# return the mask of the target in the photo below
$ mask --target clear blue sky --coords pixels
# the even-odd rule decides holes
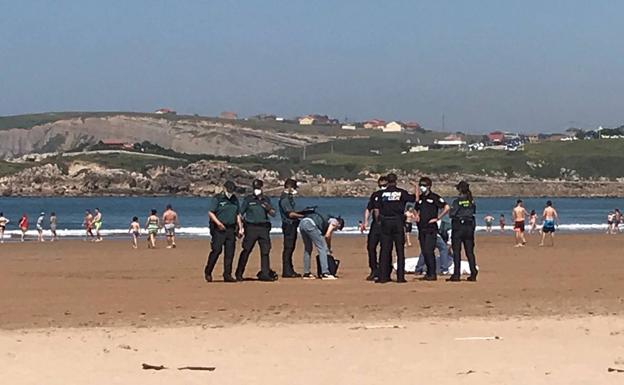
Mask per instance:
[[[442,114],[446,114],[446,129],[479,132],[502,129],[530,132],[562,130],[570,126],[617,126],[624,123],[624,22],[624,1],[543,0],[539,1],[465,0],[405,1],[322,1],[222,1],[94,1],[86,0],[62,1],[0,0],[0,115],[63,110],[127,110],[150,111],[167,105],[181,112],[214,115],[228,109],[245,116],[260,113],[294,116],[309,113],[324,113],[349,120],[374,118],[415,120],[430,128],[440,128]]]

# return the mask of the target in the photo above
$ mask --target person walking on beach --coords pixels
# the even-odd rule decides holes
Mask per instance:
[[[260,271],[256,278],[261,281],[273,281],[277,279],[277,275],[270,269],[270,259],[271,241],[270,237],[271,225],[270,217],[274,217],[276,212],[272,205],[270,198],[264,195],[262,190],[264,185],[262,180],[257,179],[252,182],[253,192],[245,197],[241,205],[240,214],[243,220],[244,226],[244,237],[242,243],[242,250],[239,257],[235,275],[236,280],[240,281],[244,281],[244,273],[249,256],[257,242],[260,249]]]
[[[515,237],[516,243],[514,247],[523,247],[526,245],[525,232],[525,221],[528,214],[526,210],[523,205],[523,201],[518,199],[516,205],[512,211],[512,216],[514,223],[514,227]]]
[[[426,275],[420,279],[427,281],[433,281],[437,280],[437,269],[435,255],[434,251],[436,246],[438,230],[438,223],[449,211],[450,207],[441,196],[431,191],[432,183],[431,178],[424,177],[419,180],[419,190],[415,208],[417,213],[420,248],[425,260],[427,271]]]
[[[178,215],[173,209],[171,204],[168,204],[164,212],[162,217],[162,221],[166,236],[167,244],[166,248],[176,248],[175,235],[175,229],[179,226]]]
[[[454,269],[452,276],[447,279],[447,281],[454,282],[460,281],[461,273],[461,251],[463,246],[470,268],[470,275],[467,280],[470,281],[476,281],[478,272],[476,266],[476,258],[474,253],[476,220],[475,222],[476,206],[468,183],[464,181],[460,181],[456,187],[459,193],[458,197],[454,199],[451,205],[450,213],[452,229],[452,242]]]
[[[620,230],[619,226],[622,222],[622,214],[618,208],[615,208],[614,212],[613,225],[613,233],[616,234],[620,232]]]
[[[559,219],[558,214],[556,210],[553,206],[552,201],[548,200],[542,216],[543,222],[541,233],[542,233],[541,242],[538,246],[544,246],[545,238],[547,234],[550,236],[551,242],[551,246],[554,246],[554,235],[556,227],[559,225]]]
[[[416,201],[416,195],[412,194],[401,188],[397,187],[397,176],[393,173],[387,174],[387,188],[382,191],[375,208],[375,215],[381,226],[381,248],[379,264],[379,276],[375,283],[386,283],[391,281],[392,259],[392,251],[394,247],[397,258],[397,271],[396,275],[397,283],[402,283],[406,282],[404,275],[405,271],[405,215],[407,203]]]
[[[405,235],[406,243],[407,247],[411,247],[412,245],[410,238],[410,235],[413,230],[413,222],[415,221],[416,217],[414,212],[414,208],[413,206],[411,207],[407,207],[405,214]]]
[[[212,273],[218,259],[222,252],[224,252],[224,267],[223,272],[224,282],[236,282],[236,280],[232,275],[232,266],[235,252],[236,242],[236,238],[245,235],[239,208],[239,201],[235,194],[236,186],[233,181],[227,180],[224,185],[224,191],[216,195],[210,203],[208,215],[210,219],[211,249],[204,271],[204,277],[207,282],[212,282]]]
[[[51,242],[53,242],[57,240],[57,216],[55,212],[51,212],[49,220],[50,225],[50,229],[52,238],[51,237]]]
[[[38,241],[40,242],[44,242],[43,230],[44,230],[45,213],[41,212],[36,222],[36,227],[38,234]]]
[[[315,211],[307,213],[301,222],[299,227],[304,245],[304,256],[303,254],[304,270],[303,279],[316,279],[311,272],[311,256],[314,245],[319,253],[319,259],[321,274],[320,278],[323,280],[335,280],[338,278],[330,272],[329,268],[328,255],[331,255],[331,241],[334,231],[341,230],[344,226],[344,219],[325,215]]]
[[[10,221],[9,219],[5,217],[3,212],[0,212],[0,243],[4,243],[4,236],[6,229],[7,226]]]
[[[492,228],[495,218],[489,214],[488,214],[484,217],[484,221],[486,226],[486,232],[490,233],[492,232]]]
[[[102,214],[99,209],[100,208],[95,208],[94,210],[93,223],[93,228],[94,226],[96,232],[95,236],[96,236],[95,242],[100,242],[103,240],[101,235],[100,230],[102,226],[102,218],[103,218]]]
[[[367,281],[374,281],[378,276],[379,266],[378,253],[378,249],[381,239],[381,227],[378,218],[372,214],[375,207],[387,185],[387,180],[386,176],[380,176],[378,179],[378,190],[371,194],[364,212],[364,220],[362,223],[361,232],[365,231],[371,217],[372,219],[367,238],[367,244],[368,262],[370,270],[370,274],[366,278]]]
[[[131,234],[132,238],[132,245],[134,249],[138,249],[138,239],[140,235],[140,226],[138,217],[134,216],[136,217],[133,217],[129,227],[129,233]]]
[[[501,214],[499,218],[499,222],[500,232],[503,233],[504,233],[505,229],[505,225],[506,225],[505,221],[505,217],[504,214]]]
[[[146,221],[145,228],[148,233],[148,248],[155,249],[156,247],[156,237],[161,227],[160,223],[160,219],[157,215],[157,210],[152,208],[150,214]]]
[[[537,215],[535,209],[531,210],[529,217],[529,224],[530,228],[529,230],[529,234],[533,234],[536,230],[537,226]]]
[[[282,221],[283,245],[282,260],[282,278],[300,278],[301,274],[297,273],[294,269],[292,259],[296,247],[297,235],[297,231],[300,221],[304,216],[296,210],[295,196],[297,195],[297,181],[290,178],[284,182],[284,190],[280,197],[278,205],[280,214]]]
[[[27,232],[29,227],[28,218],[26,214],[24,213],[18,223],[18,226],[21,231],[21,242],[24,242],[26,233]]]
[[[86,232],[85,237],[85,241],[89,240],[89,238],[93,239],[94,235],[92,230],[93,226],[93,216],[90,210],[88,208],[85,212],[83,223]]]

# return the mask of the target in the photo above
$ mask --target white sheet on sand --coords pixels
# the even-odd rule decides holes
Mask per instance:
[[[418,257],[412,258],[405,258],[405,273],[416,273],[416,268],[418,261]],[[460,269],[462,275],[470,275],[470,269],[469,265],[467,261],[462,260],[461,263],[461,271]],[[452,273],[455,265],[451,264],[448,271]],[[394,261],[393,265],[395,272],[397,267],[397,263]],[[478,265],[477,268],[478,271]]]

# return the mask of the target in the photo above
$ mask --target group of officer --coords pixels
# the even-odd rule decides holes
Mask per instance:
[[[453,274],[446,280],[453,282],[460,281],[461,265],[461,249],[463,244],[470,267],[469,281],[475,281],[478,273],[474,253],[474,235],[476,224],[475,220],[476,206],[467,182],[462,181],[456,185],[459,195],[450,207],[441,196],[432,191],[432,180],[427,177],[420,178],[413,194],[397,186],[397,176],[392,173],[378,179],[378,190],[371,195],[366,208],[363,228],[364,230],[372,213],[372,219],[367,241],[367,247],[370,272],[367,280],[379,283],[391,282],[392,262],[392,252],[394,247],[397,261],[396,283],[405,283],[405,253],[404,255],[406,211],[408,204],[413,204],[414,208],[420,246],[426,266],[426,273],[420,280],[431,281],[437,280],[437,271],[435,254],[436,240],[438,232],[438,223],[445,215],[450,214],[452,233],[451,239],[453,252],[454,268]],[[377,249],[380,244],[379,259],[377,255]]]
[[[260,249],[260,270],[256,275],[259,281],[274,281],[278,279],[277,273],[271,269],[270,262],[271,241],[270,237],[271,225],[271,217],[275,217],[278,211],[281,215],[283,236],[282,278],[301,278],[310,279],[315,278],[310,269],[311,249],[314,245],[319,253],[318,262],[320,269],[319,278],[327,280],[335,279],[328,262],[331,253],[330,244],[333,232],[343,228],[345,222],[340,218],[335,218],[319,212],[315,208],[297,209],[295,199],[298,187],[295,179],[286,179],[284,189],[279,199],[278,210],[274,208],[269,197],[265,195],[263,190],[264,184],[262,180],[257,179],[252,182],[252,193],[246,196],[240,204],[236,194],[237,187],[233,181],[225,181],[222,192],[215,195],[210,204],[208,213],[210,221],[211,249],[204,272],[206,282],[213,282],[212,274],[219,257],[224,254],[223,278],[225,282],[243,281],[245,270],[250,254],[257,243]],[[297,240],[299,229],[304,241],[304,274],[297,273],[293,266],[293,255]],[[234,275],[232,273],[237,238],[242,238],[242,248]]]
[[[252,182],[253,192],[245,197],[241,205],[235,194],[237,188],[233,181],[227,181],[222,192],[214,197],[209,208],[211,240],[211,250],[204,271],[206,281],[211,282],[213,270],[220,255],[224,252],[224,264],[223,277],[225,282],[242,281],[250,253],[258,242],[262,263],[256,278],[261,281],[275,281],[279,276],[270,267],[271,236],[271,219],[279,211],[282,221],[283,242],[282,261],[282,278],[299,278],[303,276],[294,270],[292,259],[295,248],[299,226],[302,220],[310,220],[300,229],[305,242],[304,265],[304,278],[312,278],[310,271],[310,254],[313,243],[319,251],[323,279],[336,279],[328,270],[327,257],[331,252],[326,240],[330,240],[334,230],[341,230],[344,225],[342,219],[328,217],[316,212],[296,209],[297,182],[292,179],[286,179],[277,210],[263,191],[263,181],[257,179]],[[449,206],[441,196],[432,191],[432,180],[426,177],[420,178],[413,194],[397,186],[397,175],[392,173],[378,179],[379,190],[372,194],[367,205],[362,231],[372,217],[367,243],[368,259],[370,270],[367,280],[379,283],[391,282],[393,248],[397,258],[396,282],[405,283],[405,230],[407,205],[413,203],[420,247],[426,266],[426,274],[420,279],[428,281],[437,281],[435,250],[439,221],[449,213],[451,218],[454,270],[448,281],[460,281],[461,249],[463,245],[470,267],[469,281],[476,281],[477,271],[474,250],[475,215],[476,207],[468,183],[462,181],[456,185],[459,195]],[[242,249],[234,275],[232,271],[237,237],[242,239]],[[380,245],[379,257],[376,251]]]

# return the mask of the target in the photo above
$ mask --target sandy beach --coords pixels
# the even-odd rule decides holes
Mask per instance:
[[[419,282],[408,276],[409,283],[378,285],[363,280],[368,273],[363,237],[338,237],[334,242],[334,253],[342,262],[338,281],[281,280],[273,283],[247,282],[232,284],[203,282],[203,268],[209,248],[209,240],[180,240],[178,249],[146,249],[132,250],[128,241],[110,240],[97,244],[65,240],[55,243],[0,244],[0,363],[7,384],[121,383],[271,383],[276,384],[339,383],[370,384],[389,379],[396,383],[411,383],[422,380],[440,383],[521,384],[553,384],[622,383],[624,373],[608,372],[608,368],[624,369],[624,292],[623,237],[598,234],[561,234],[555,247],[537,248],[537,236],[530,236],[527,248],[514,249],[512,235],[479,236],[477,250],[480,273],[478,283]],[[272,268],[279,270],[281,243],[275,238]],[[260,263],[255,252],[248,265],[247,276],[254,276]],[[176,370],[184,366],[215,366],[215,372]],[[166,371],[141,370],[141,363],[167,366]],[[296,267],[301,271],[301,243],[296,252]],[[407,256],[416,256],[418,247],[407,248]],[[455,339],[496,336],[500,339]],[[221,260],[214,275],[220,278]]]

